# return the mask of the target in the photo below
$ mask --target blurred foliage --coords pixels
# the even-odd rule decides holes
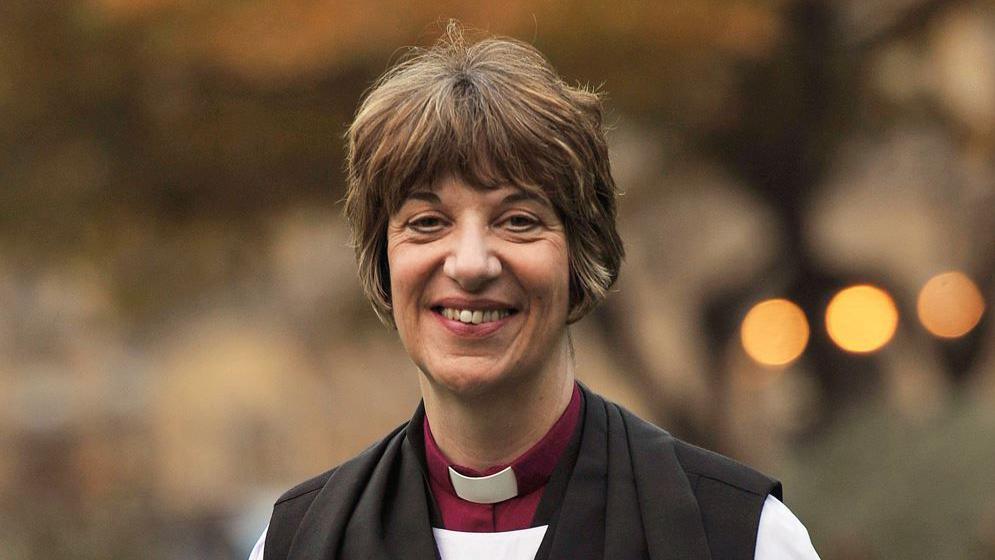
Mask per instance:
[[[995,553],[995,506],[991,498],[995,493],[995,479],[982,473],[995,472],[995,414],[989,402],[959,401],[947,411],[913,423],[884,408],[870,407],[849,413],[832,435],[802,448],[784,481],[788,489],[787,500],[798,505],[796,513],[804,519],[818,519],[823,534],[812,533],[813,541],[824,558],[886,558],[898,556],[940,559],[989,558]],[[907,547],[901,543],[917,543],[916,548]]]

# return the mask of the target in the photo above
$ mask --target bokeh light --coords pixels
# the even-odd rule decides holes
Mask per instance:
[[[930,333],[943,338],[956,338],[968,333],[978,324],[985,310],[985,301],[976,284],[966,275],[957,271],[950,271],[936,275],[927,282],[920,291],[917,302],[917,313],[922,324]]]
[[[770,299],[758,303],[748,312],[743,321],[741,329],[741,342],[747,354],[758,363],[768,366],[782,366],[788,364],[798,358],[806,347],[810,332],[808,322],[802,310],[794,303],[785,299]]]
[[[879,349],[889,342],[895,333],[898,321],[898,312],[894,302],[890,295],[882,289],[868,285],[858,285],[843,289],[832,298],[826,310],[826,328],[831,339],[844,350],[857,353],[868,353]]]

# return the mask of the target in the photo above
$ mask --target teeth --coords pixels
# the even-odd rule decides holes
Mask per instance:
[[[463,309],[443,308],[441,314],[448,319],[473,324],[480,324],[500,320],[510,315],[510,310],[471,310]]]

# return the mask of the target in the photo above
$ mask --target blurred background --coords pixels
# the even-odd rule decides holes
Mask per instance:
[[[686,439],[750,463],[784,480],[786,502],[806,524],[823,559],[995,558],[995,251],[995,2],[978,0],[683,0],[646,3],[249,0],[5,0],[0,6],[0,557],[6,559],[243,559],[267,521],[272,502],[285,489],[353,455],[409,417],[418,400],[416,373],[392,331],[379,324],[359,289],[339,201],[343,194],[343,133],[365,89],[411,45],[431,45],[451,16],[485,32],[511,35],[537,44],[568,81],[604,89],[628,258],[609,303],[573,327],[579,376],[590,386]]]

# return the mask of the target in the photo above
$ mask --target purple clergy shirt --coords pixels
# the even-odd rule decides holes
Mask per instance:
[[[462,475],[475,477],[486,476],[503,470],[508,464],[496,465],[480,471],[453,464],[445,457],[433,438],[427,415],[423,424],[426,457],[431,490],[440,511],[444,529],[468,532],[498,532],[529,528],[549,478],[569,443],[579,420],[582,398],[579,387],[575,385],[571,400],[563,413],[541,440],[510,464],[515,474],[518,486],[518,496],[495,504],[480,504],[463,500],[457,496],[450,479],[448,469],[449,465]]]

